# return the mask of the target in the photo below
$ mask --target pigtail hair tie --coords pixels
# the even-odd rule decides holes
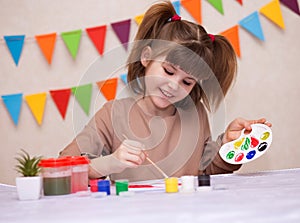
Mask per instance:
[[[215,40],[215,36],[212,34],[208,34],[208,35],[210,38],[213,43]]]
[[[178,15],[176,14],[167,20],[170,22],[173,21],[180,21],[181,19],[182,18]]]

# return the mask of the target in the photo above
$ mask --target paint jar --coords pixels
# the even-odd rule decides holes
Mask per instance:
[[[98,192],[98,179],[92,179],[89,181],[90,187],[90,191],[93,192]]]
[[[110,195],[110,181],[108,180],[98,180],[97,184],[98,188],[98,192],[105,192],[108,194],[106,195]]]
[[[72,167],[71,186],[71,192],[74,193],[78,192],[79,191],[87,191],[88,189],[88,177],[89,161],[86,157],[80,156],[71,156],[73,157],[69,157]]]
[[[165,191],[168,193],[173,193],[178,192],[178,178],[174,177],[168,177],[170,178],[165,178]]]
[[[124,191],[128,191],[128,180],[126,179],[120,179],[122,180],[117,180],[115,181],[116,191],[116,195],[119,195],[119,193]]]
[[[195,190],[195,177],[190,175],[186,175],[188,176],[182,176],[181,179],[181,190],[179,191],[184,192],[194,192]]]
[[[198,185],[199,187],[204,186],[210,186],[210,175],[206,175],[205,174],[201,175],[198,175]]]
[[[44,195],[48,196],[49,195],[61,195],[70,194],[71,192],[71,178],[72,172],[71,163],[69,159],[64,157],[65,158],[57,158],[42,159],[39,164],[43,178],[43,187]]]

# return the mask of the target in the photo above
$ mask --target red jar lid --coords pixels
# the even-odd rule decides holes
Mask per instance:
[[[72,157],[68,157],[71,162],[71,165],[76,165],[89,164],[89,159],[83,156],[70,156]]]
[[[53,158],[43,159],[39,162],[39,166],[44,167],[48,167],[53,168],[58,167],[69,166],[71,165],[71,161],[67,158],[65,157],[61,157],[63,158]]]

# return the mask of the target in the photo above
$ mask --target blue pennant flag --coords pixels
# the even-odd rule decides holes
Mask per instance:
[[[263,41],[265,40],[261,25],[259,18],[259,15],[257,11],[256,11],[243,19],[239,21],[239,25],[248,31],[253,35],[259,39]]]
[[[18,94],[4,95],[3,94],[2,99],[13,121],[15,125],[18,125],[19,116],[20,114],[22,102],[23,96],[23,94],[21,93]]]
[[[127,84],[127,73],[123,74],[121,74],[120,77],[122,81],[126,84]]]
[[[180,5],[181,7],[180,1],[175,1],[172,3],[174,7],[177,14],[178,15],[180,15]]]
[[[4,38],[6,42],[6,44],[9,49],[14,61],[17,66],[19,61],[19,60],[23,47],[25,35],[18,35],[14,36],[4,36]]]

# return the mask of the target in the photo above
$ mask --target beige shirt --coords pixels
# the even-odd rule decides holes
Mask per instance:
[[[149,158],[153,161],[169,176],[197,175],[204,173],[209,174],[230,173],[240,168],[241,165],[234,165],[224,162],[218,154],[221,144],[221,137],[218,138],[216,142],[211,141],[210,129],[206,111],[203,105],[200,103],[194,108],[187,110],[177,108],[175,114],[162,118],[145,113],[133,98],[126,98],[107,102],[95,115],[82,131],[60,154],[61,156],[74,155],[79,155],[84,152],[98,156],[99,157],[91,160],[91,169],[96,171],[90,172],[90,177],[101,177],[106,171],[102,170],[105,155],[112,154],[120,145],[125,138],[142,142],[145,146]],[[164,178],[150,163],[146,161],[137,168],[128,168],[120,173],[109,173],[112,180],[121,179],[127,179],[130,181],[137,181]]]

